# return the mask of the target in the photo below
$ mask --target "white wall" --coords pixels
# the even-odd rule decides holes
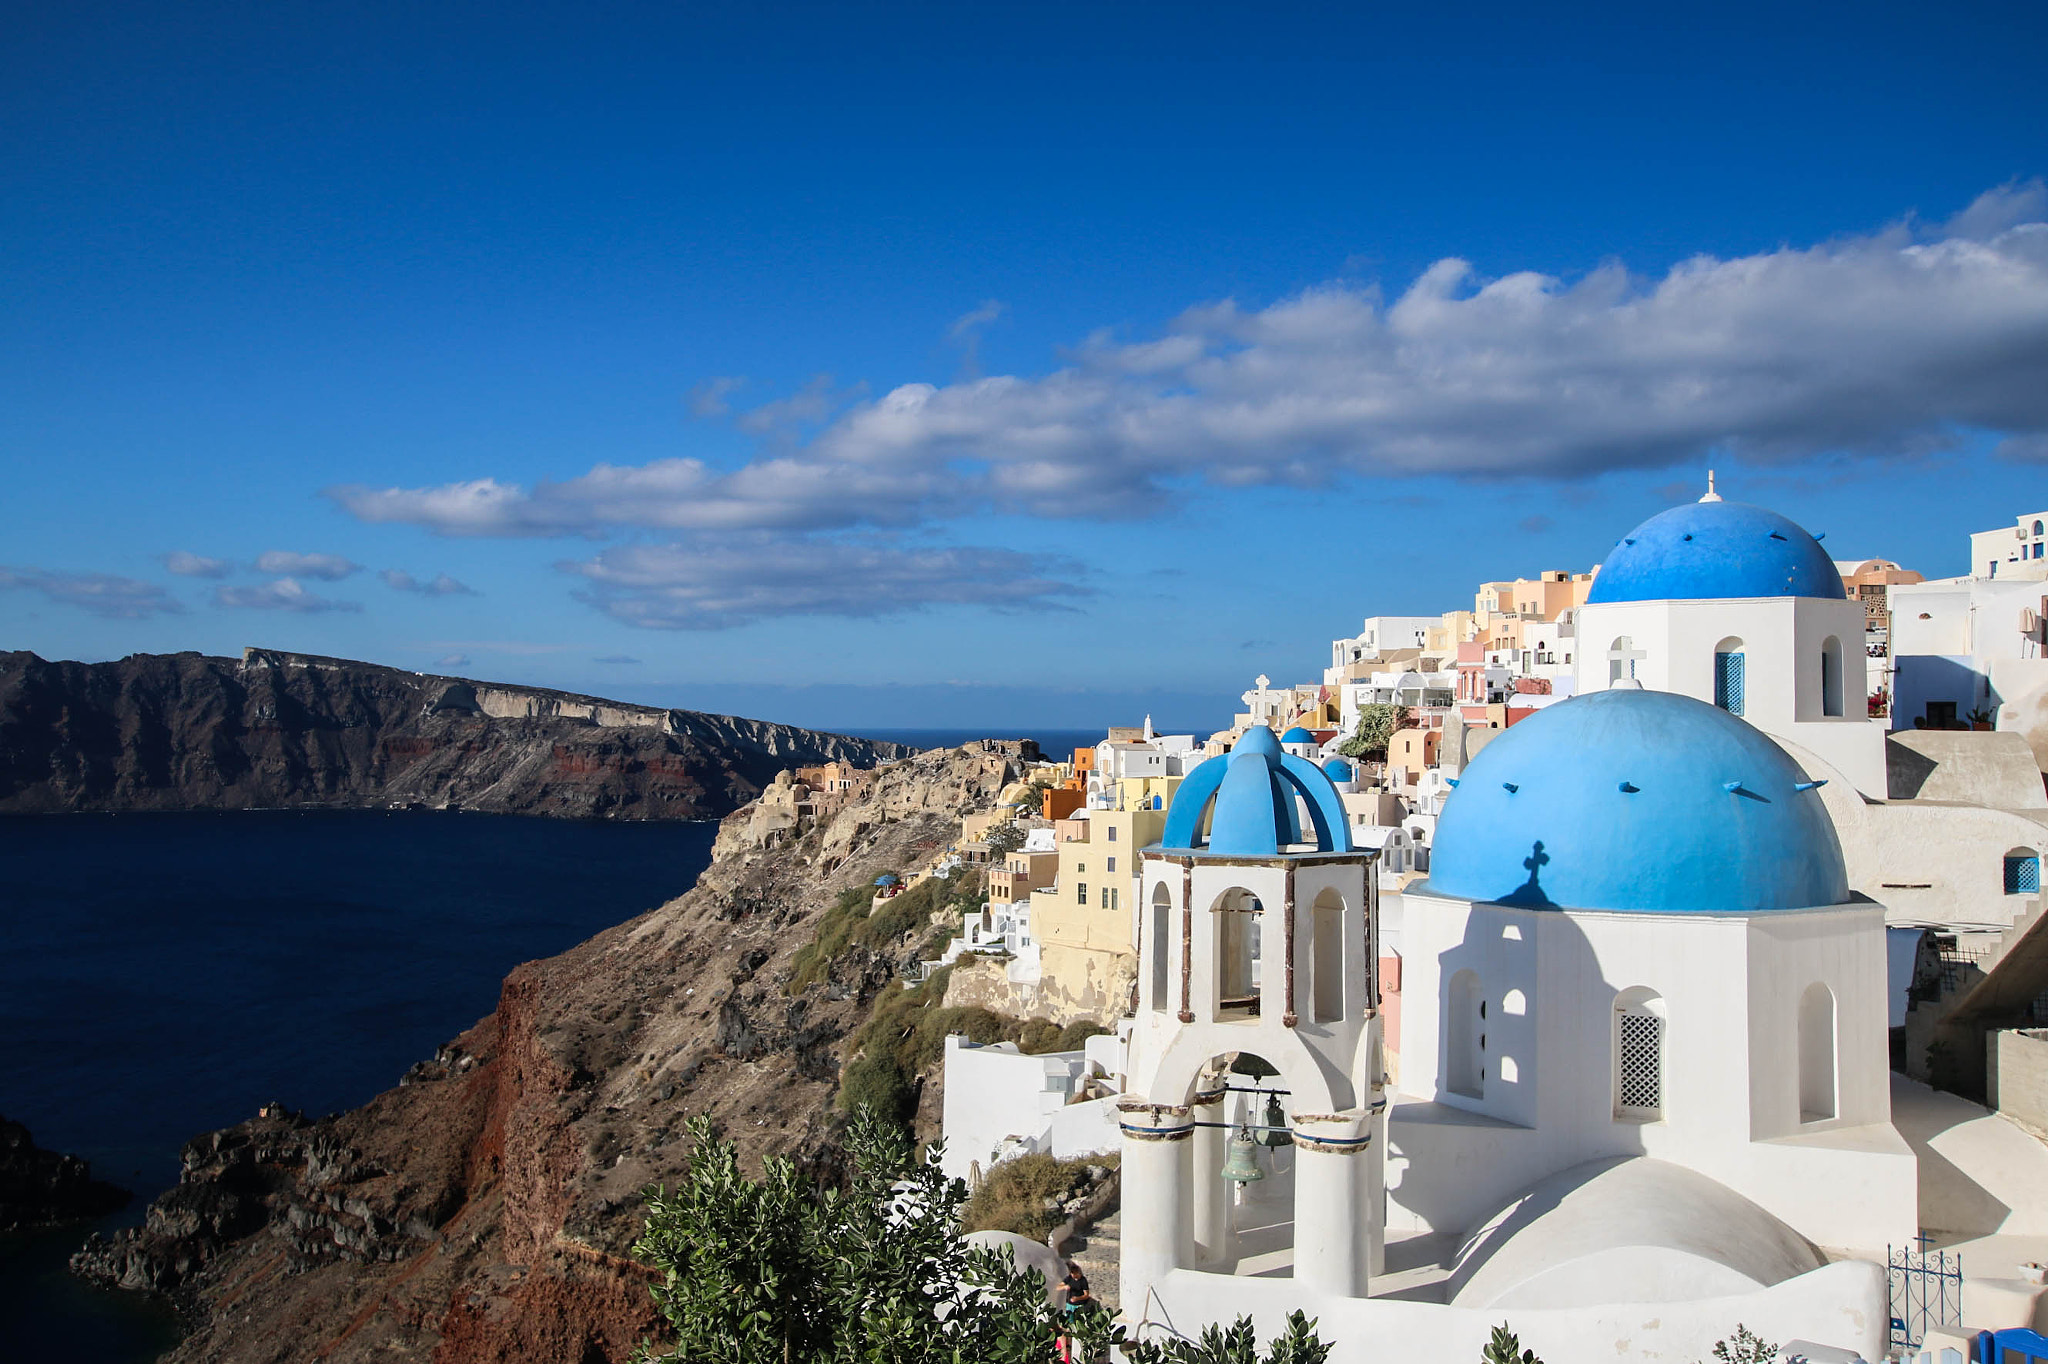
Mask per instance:
[[[1389,1128],[1389,1216],[1394,1226],[1460,1233],[1541,1177],[1593,1158],[1640,1153],[1694,1169],[1744,1194],[1821,1245],[1872,1251],[1915,1231],[1913,1159],[1888,1122],[1885,941],[1878,905],[1731,915],[1658,915],[1509,909],[1418,894],[1404,896],[1401,1099]],[[1657,1122],[1616,1118],[1613,1091],[1614,1001],[1632,986],[1653,990],[1664,1007],[1664,1108]],[[1837,1000],[1838,1117],[1814,1124],[1798,1120],[1797,1013],[1801,992],[1813,980],[1827,983]],[[1468,968],[1478,972],[1487,1005],[1484,1092],[1478,1099],[1451,1092],[1445,1071],[1448,1031],[1443,1017],[1453,975]]]
[[[1009,1043],[979,1048],[960,1035],[949,1035],[945,1041],[942,1134],[946,1143],[941,1166],[950,1177],[968,1179],[975,1164],[985,1173],[998,1151],[1014,1140],[1026,1142],[1030,1149],[1041,1149],[1084,1068],[1083,1052],[1022,1055]]]
[[[1284,1332],[1287,1313],[1297,1309],[1318,1320],[1319,1338],[1334,1343],[1330,1364],[1382,1364],[1386,1361],[1479,1359],[1494,1326],[1506,1322],[1539,1357],[1564,1364],[1601,1359],[1623,1359],[1650,1364],[1695,1364],[1742,1323],[1771,1341],[1801,1340],[1855,1351],[1867,1360],[1882,1360],[1887,1344],[1888,1298],[1883,1268],[1873,1263],[1844,1260],[1759,1291],[1730,1297],[1569,1309],[1462,1308],[1388,1298],[1344,1298],[1307,1294],[1293,1280],[1227,1276],[1184,1269],[1172,1271],[1156,1284],[1153,1301],[1126,1304],[1126,1313],[1193,1336],[1205,1324],[1251,1315],[1261,1341]],[[1160,1338],[1154,1330],[1140,1330],[1142,1339]]]

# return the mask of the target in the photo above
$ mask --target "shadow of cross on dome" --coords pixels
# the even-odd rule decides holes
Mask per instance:
[[[1529,874],[1527,880],[1506,896],[1501,897],[1496,903],[1517,907],[1555,907],[1555,903],[1549,898],[1540,885],[1540,872],[1542,867],[1552,861],[1541,840],[1533,842],[1531,855],[1522,862]]]

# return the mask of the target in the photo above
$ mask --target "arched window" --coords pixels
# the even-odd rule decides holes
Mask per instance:
[[[2025,847],[2015,847],[2005,854],[2003,864],[2003,891],[2009,895],[2032,895],[2040,892],[2040,856],[2037,850]]]
[[[1325,889],[1314,902],[1312,936],[1313,1018],[1316,1023],[1334,1023],[1344,1017],[1344,953],[1343,948],[1345,908],[1342,898],[1332,889]]]
[[[1731,636],[1716,645],[1714,657],[1714,704],[1732,714],[1739,716],[1745,714],[1745,658],[1743,640]]]
[[[2032,534],[2037,537],[2042,536],[2044,532],[2044,524],[2042,520],[2036,519],[2033,523],[2032,530]]]
[[[1624,635],[1616,638],[1610,646],[1607,655],[1609,663],[1609,683],[1636,678],[1636,662],[1643,657],[1642,653],[1634,648],[1632,638]]]
[[[1151,916],[1151,953],[1152,975],[1151,1002],[1154,1010],[1165,1012],[1169,1006],[1172,953],[1170,933],[1172,898],[1169,888],[1163,882],[1155,888]]]
[[[1662,1056],[1666,1021],[1663,1002],[1655,992],[1639,986],[1619,994],[1614,1007],[1613,1039],[1614,1110],[1616,1119],[1641,1122],[1661,1120],[1664,1083]]]
[[[1257,1017],[1259,1010],[1262,905],[1258,898],[1240,887],[1225,891],[1212,906],[1216,948],[1217,1017]]]
[[[1829,717],[1843,716],[1843,666],[1842,647],[1839,638],[1831,636],[1824,640],[1821,650],[1821,687],[1823,715]]]
[[[1455,973],[1448,985],[1444,1025],[1445,1045],[1445,1085],[1449,1092],[1471,1098],[1483,1098],[1485,1031],[1485,1001],[1479,978],[1475,972],[1465,969]]]
[[[1834,996],[1826,985],[1816,982],[1808,987],[1801,998],[1798,1022],[1800,1105],[1802,1123],[1832,1119],[1837,1113],[1836,1070],[1836,1009]]]

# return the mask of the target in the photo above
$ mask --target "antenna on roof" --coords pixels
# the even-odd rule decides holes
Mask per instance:
[[[1708,489],[1705,495],[1698,500],[1702,503],[1720,502],[1724,499],[1715,491],[1715,473],[1711,468],[1708,472]]]

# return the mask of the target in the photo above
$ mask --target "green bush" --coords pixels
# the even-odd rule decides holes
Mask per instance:
[[[1107,1034],[1112,1030],[1093,1020],[1085,1020],[1069,1024],[1061,1031],[1056,1043],[1050,1050],[1065,1052],[1082,1049],[1088,1038]]]
[[[1059,1201],[1085,1189],[1089,1185],[1088,1165],[1109,1162],[1084,1159],[1060,1160],[1047,1153],[1033,1153],[1000,1162],[988,1170],[981,1187],[972,1194],[962,1212],[962,1231],[995,1230],[1013,1232],[1041,1242],[1067,1216],[1056,1207]]]
[[[1055,1051],[1061,1034],[1060,1026],[1043,1017],[1032,1019],[1024,1023],[1018,1033],[1017,1041],[1020,1051],[1029,1054],[1037,1054]]]
[[[865,1108],[898,1123],[908,1122],[913,1115],[916,1098],[914,1087],[890,1054],[885,1052],[880,1054],[864,1054],[848,1064],[841,1075],[838,1103],[844,1111],[855,1112]]]
[[[1415,722],[1408,707],[1382,703],[1369,703],[1358,707],[1359,717],[1355,732],[1339,746],[1338,753],[1347,758],[1381,760],[1385,758],[1389,741],[1393,733],[1413,726]]]
[[[793,992],[822,981],[828,976],[832,964],[850,945],[856,931],[868,917],[872,894],[872,887],[856,886],[842,892],[820,920],[816,938],[797,951],[792,960],[792,976],[789,989]]]

